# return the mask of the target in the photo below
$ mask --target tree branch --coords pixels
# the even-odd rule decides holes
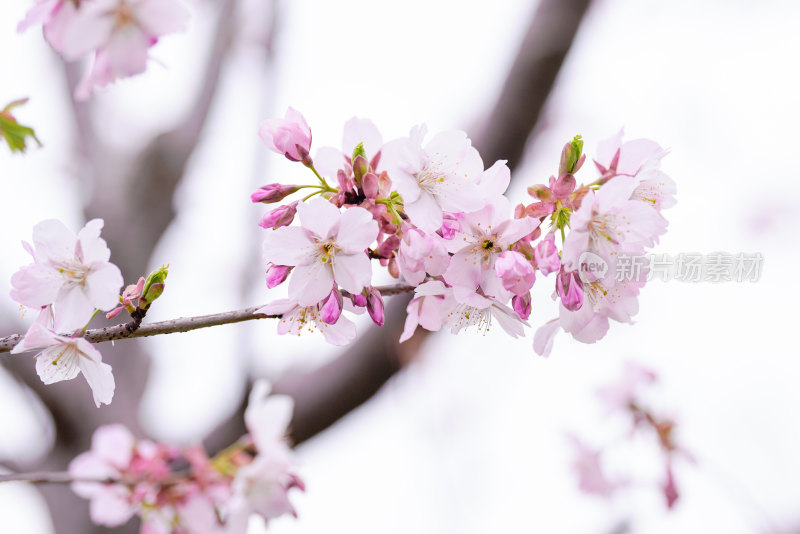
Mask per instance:
[[[265,305],[260,305],[232,311],[200,316],[188,317],[168,320],[142,325],[136,320],[124,324],[89,330],[82,337],[93,344],[115,340],[154,336],[163,334],[182,333],[204,328],[269,318],[275,319],[282,315],[271,315],[255,313]],[[415,287],[401,284],[381,286],[374,287],[384,296],[388,296],[413,292]],[[23,335],[15,334],[0,339],[0,353],[9,352],[21,341]],[[343,292],[343,296],[349,296],[348,292]]]

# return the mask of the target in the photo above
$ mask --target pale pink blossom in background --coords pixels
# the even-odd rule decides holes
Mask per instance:
[[[69,466],[69,474],[77,479],[71,486],[72,490],[80,496],[90,500],[90,517],[95,524],[111,527],[123,525],[137,512],[132,499],[132,491],[130,487],[122,484],[104,484],[97,482],[88,482],[84,479],[119,479],[129,468],[134,455],[135,439],[128,429],[120,424],[100,426],[93,435],[91,450],[83,453],[73,459]]]
[[[468,212],[480,209],[486,202],[476,181],[484,171],[480,156],[464,132],[450,131],[439,133],[423,146],[426,129],[424,125],[413,128],[409,137],[391,141],[384,146],[382,164],[392,178],[393,185],[404,201],[404,208],[411,222],[426,232],[434,232],[442,226],[442,212]]]
[[[308,156],[312,140],[311,131],[303,115],[289,106],[283,119],[276,118],[264,120],[259,128],[259,136],[266,147],[292,161],[304,161]]]
[[[331,203],[320,197],[316,197],[298,206],[298,210],[301,226],[283,227],[269,231],[264,241],[264,259],[277,265],[293,266],[294,270],[289,280],[289,298],[302,306],[314,306],[328,295],[335,283],[351,293],[359,293],[371,280],[371,263],[365,251],[378,236],[378,224],[374,221],[371,213],[359,207],[348,208],[343,213]]]
[[[27,12],[25,17],[17,26],[18,32],[23,32],[33,26],[41,24],[43,28],[44,37],[55,50],[60,51],[64,49],[64,39],[68,29],[78,15],[78,9],[74,0],[37,0],[37,4]]]
[[[85,326],[96,309],[109,310],[119,304],[119,291],[124,282],[118,267],[109,262],[110,252],[105,241],[99,236],[104,222],[100,218],[88,222],[77,236],[59,220],[45,220],[35,226],[33,232],[33,247],[26,243],[22,244],[33,257],[34,263],[19,270],[11,277],[12,289],[10,294],[13,299],[22,305],[37,309],[51,304],[55,307],[56,329],[66,332]]]

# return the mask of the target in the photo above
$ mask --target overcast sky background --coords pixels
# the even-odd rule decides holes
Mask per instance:
[[[297,450],[308,491],[295,497],[300,518],[274,521],[271,532],[425,533],[542,532],[604,534],[626,520],[635,533],[699,532],[760,533],[800,530],[800,433],[798,423],[800,364],[796,342],[798,235],[800,224],[798,173],[793,158],[800,118],[798,70],[800,4],[790,1],[599,0],[590,10],[556,87],[541,128],[509,192],[513,202],[524,200],[525,186],[545,181],[556,169],[561,145],[579,132],[590,158],[598,142],[624,126],[629,138],[650,137],[671,150],[662,167],[678,184],[678,205],[666,213],[671,225],[657,252],[761,252],[765,259],[759,283],[651,283],[644,289],[635,326],[614,324],[604,341],[586,346],[560,336],[549,360],[534,356],[531,338],[512,340],[497,328],[488,334],[436,335],[426,345],[421,359],[391,381],[372,401]],[[260,206],[249,205],[248,192],[264,182],[310,180],[307,171],[265,151],[255,135],[259,122],[292,106],[304,113],[314,133],[314,146],[340,145],[343,122],[355,115],[372,118],[388,140],[405,134],[415,123],[426,122],[431,130],[476,128],[492,104],[536,4],[522,0],[482,2],[408,0],[402,3],[284,1],[273,67],[264,68],[258,21],[269,15],[259,1],[248,1],[240,38],[207,130],[177,196],[180,214],[157,248],[151,264],[171,264],[168,290],[147,319],[156,320],[240,308],[241,263],[258,259]],[[19,243],[39,220],[56,217],[79,229],[81,192],[69,141],[71,125],[58,61],[35,29],[21,36],[14,30],[29,4],[21,1],[0,5],[0,104],[28,95],[32,101],[17,113],[22,123],[34,125],[45,146],[21,157],[0,148],[0,317],[18,313],[8,295],[10,275],[29,260]],[[294,367],[314,366],[337,354],[319,338],[279,338],[267,321],[145,340],[155,354],[150,386],[140,412],[152,437],[184,443],[201,437],[235,407],[247,370],[274,378]],[[679,504],[669,514],[657,489],[642,484],[612,502],[581,495],[570,470],[569,432],[600,445],[625,433],[598,408],[594,390],[618,376],[627,360],[647,364],[662,376],[651,402],[678,420],[677,438],[698,461],[678,463]],[[196,16],[188,34],[166,38],[152,52],[157,60],[145,75],[118,84],[98,97],[97,128],[119,150],[133,150],[186,114],[208,40],[209,10],[206,2],[193,2]],[[0,374],[0,457],[33,460],[47,449],[48,438],[28,399],[6,375]],[[5,485],[0,488],[0,531],[24,534],[53,532],[34,491]],[[616,464],[646,478],[662,475],[650,442],[635,443]],[[551,279],[538,279],[531,322],[535,328],[555,316]],[[246,305],[270,300],[256,268]],[[74,394],[90,397],[85,382],[77,379]],[[578,177],[588,183],[595,175],[588,164]]]

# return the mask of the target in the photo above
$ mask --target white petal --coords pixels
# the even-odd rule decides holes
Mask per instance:
[[[534,351],[539,355],[547,358],[551,352],[556,334],[561,330],[561,326],[557,318],[546,323],[539,328],[534,335],[533,344]]]
[[[337,283],[344,289],[352,293],[360,293],[364,287],[370,284],[371,278],[371,263],[369,258],[364,252],[350,255],[338,253],[333,260],[333,273]]]
[[[373,218],[371,212],[359,207],[354,207],[345,210],[341,215],[341,219],[336,239],[336,244],[341,247],[343,252],[349,254],[363,253],[373,242],[377,237],[379,228],[377,223]]]
[[[45,306],[55,301],[63,284],[63,279],[57,270],[46,264],[38,263],[24,267],[12,275],[11,280],[12,289],[10,293],[11,298],[22,305],[34,308]]]
[[[345,346],[351,343],[356,336],[356,327],[354,323],[342,315],[335,324],[328,324],[321,322],[317,323],[317,326],[324,336],[327,342],[336,346]]]
[[[405,211],[412,223],[421,229],[427,232],[432,233],[436,231],[441,227],[443,218],[441,208],[431,194],[422,191],[416,201],[410,203],[406,202],[404,206]]]
[[[263,257],[266,262],[271,262],[276,265],[292,266],[309,264],[312,258],[314,242],[305,228],[290,226],[268,231],[263,243]]]
[[[95,310],[95,308],[90,301],[84,288],[80,286],[72,286],[61,291],[54,304],[56,315],[56,330],[67,333],[85,326],[92,316]]]
[[[52,219],[42,221],[35,226],[33,230],[33,242],[36,250],[36,254],[38,261],[45,261],[49,259],[63,260],[74,257],[75,246],[77,239],[76,235],[59,220]]]
[[[88,297],[90,302],[93,307],[103,310],[108,310],[119,304],[119,299],[120,289],[123,284],[122,274],[117,266],[110,263],[104,262],[92,265],[90,272],[87,276],[85,284],[88,292]]]
[[[81,249],[83,253],[83,263],[88,264],[92,262],[107,262],[110,257],[110,251],[105,241],[99,237],[104,224],[103,219],[93,219],[87,223],[79,232],[77,237],[81,244]]]
[[[81,347],[82,354],[78,361],[78,366],[83,374],[92,391],[94,400],[97,407],[101,404],[110,404],[112,400],[115,389],[115,381],[113,375],[111,366],[102,362],[99,353],[93,347],[89,347],[92,352],[88,352],[86,347]]]
[[[324,199],[319,197],[314,197],[307,202],[298,204],[297,211],[302,227],[312,232],[322,239],[334,235],[334,231],[340,220],[341,214],[338,208],[331,203]]]
[[[182,2],[174,0],[141,0],[136,7],[136,15],[139,23],[149,35],[156,37],[171,33],[180,31],[186,28],[190,16],[190,12]]]
[[[301,306],[310,306],[315,305],[327,296],[331,292],[334,282],[334,277],[329,265],[321,262],[315,262],[309,265],[298,266],[294,270],[289,281],[288,290],[289,298],[295,301]]]
[[[353,117],[345,123],[343,134],[342,151],[350,157],[358,143],[363,143],[365,151],[370,160],[381,148],[383,144],[382,136],[373,122],[368,119],[361,119],[357,117]]]
[[[62,381],[74,379],[79,373],[78,360],[80,357],[76,348],[73,344],[67,343],[60,343],[60,344],[49,347],[43,351],[37,356],[36,365],[36,370],[43,383],[47,385]]]

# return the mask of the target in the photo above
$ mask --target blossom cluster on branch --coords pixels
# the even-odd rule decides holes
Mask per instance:
[[[505,194],[511,178],[505,161],[494,162],[488,169],[464,132],[443,131],[428,139],[425,125],[412,128],[409,136],[384,143],[379,130],[368,120],[353,118],[345,125],[342,149],[322,147],[311,157],[312,133],[303,115],[290,107],[283,119],[269,119],[261,125],[260,136],[268,148],[312,170],[318,184],[268,184],[251,194],[252,202],[277,203],[296,193],[307,193],[304,198],[280,205],[265,214],[259,224],[268,231],[263,242],[267,286],[273,288],[288,280],[288,298],[268,304],[260,312],[283,314],[278,333],[298,333],[305,328],[319,329],[330,343],[342,346],[356,338],[355,324],[344,314],[367,311],[377,325],[384,323],[382,298],[372,288],[372,260],[376,261],[392,275],[415,287],[401,342],[411,337],[418,326],[433,331],[446,327],[455,333],[472,325],[485,332],[495,320],[512,337],[523,336],[533,308],[530,291],[538,277],[555,276],[553,298],[559,301],[560,316],[541,327],[533,338],[536,352],[545,356],[551,351],[555,334],[562,329],[581,342],[592,343],[606,335],[610,320],[632,322],[644,277],[619,283],[614,277],[617,255],[640,253],[656,244],[668,225],[661,211],[674,203],[675,183],[658,168],[666,152],[655,142],[643,139],[622,143],[622,132],[600,144],[595,161],[600,176],[587,185],[579,185],[575,176],[586,160],[580,135],[563,147],[557,175],[551,176],[548,185],[533,185],[527,189],[535,201],[512,208]]]
[[[90,500],[90,517],[95,524],[111,527],[122,525],[138,514],[142,521],[141,534],[245,534],[252,515],[267,520],[295,512],[289,500],[289,491],[294,488],[305,489],[297,473],[296,464],[285,437],[293,408],[292,398],[281,395],[270,395],[270,385],[262,380],[254,385],[245,414],[248,435],[210,459],[201,445],[180,448],[147,440],[136,440],[125,426],[117,424],[99,427],[93,437],[91,450],[78,456],[70,463],[69,472],[74,481],[71,486],[78,495]]]

